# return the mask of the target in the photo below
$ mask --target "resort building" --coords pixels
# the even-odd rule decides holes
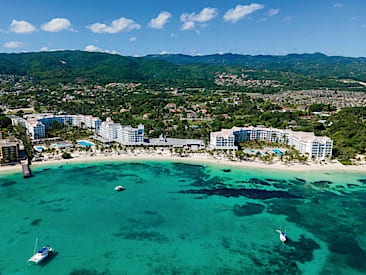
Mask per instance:
[[[45,137],[46,129],[50,127],[55,124],[58,125],[62,125],[78,127],[93,130],[96,132],[98,131],[102,122],[99,118],[88,115],[63,115],[41,114],[35,115],[29,115],[23,116],[27,119],[25,125],[32,139],[39,139]],[[18,117],[18,119],[14,119],[14,124],[16,121],[20,121]]]
[[[114,123],[109,117],[105,122],[102,123],[98,132],[98,135],[102,138],[103,142],[108,143],[113,142],[117,142],[123,145],[139,145],[143,144],[145,138],[144,129],[144,125],[140,124],[137,129],[130,126],[124,126],[118,123]]]
[[[17,162],[20,160],[19,149],[19,142],[15,141],[11,141],[6,139],[0,139],[0,164],[10,163]]]
[[[168,138],[163,134],[158,138],[150,139],[144,144],[148,146],[159,147],[164,147],[181,148],[191,150],[197,150],[204,149],[205,145],[203,140],[195,139],[186,139]]]
[[[212,132],[210,135],[210,147],[214,149],[231,149],[235,150],[238,148],[234,143],[245,141],[251,141],[256,140],[280,143],[290,146],[297,150],[302,154],[308,154],[310,158],[321,159],[330,158],[332,155],[333,142],[329,137],[321,136],[316,136],[311,132],[299,132],[286,129],[267,128],[263,126],[255,127],[251,126],[249,127],[234,127],[231,129],[224,129],[218,132]]]

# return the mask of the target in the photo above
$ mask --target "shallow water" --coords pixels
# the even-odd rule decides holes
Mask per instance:
[[[0,244],[0,274],[226,274],[366,274],[366,174],[338,172],[312,172],[306,173],[248,169],[215,165],[203,165],[153,161],[137,162],[107,162],[44,166],[34,169],[34,178],[23,179],[21,174],[0,174],[0,231],[2,236]],[[26,260],[33,255],[35,237],[39,237],[39,245],[50,245],[55,248],[56,254],[40,266],[28,266]],[[287,230],[289,241],[285,246],[281,243],[275,229]],[[127,190],[119,193],[112,189],[117,185],[123,185]]]

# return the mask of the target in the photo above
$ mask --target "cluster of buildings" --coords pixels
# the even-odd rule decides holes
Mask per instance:
[[[223,72],[224,73],[216,73],[215,78],[215,84],[221,86],[229,86],[234,85],[252,87],[280,87],[281,85],[279,81],[275,80],[254,79],[250,79],[248,75],[241,74],[241,75]]]
[[[333,140],[328,137],[322,136],[316,136],[311,132],[299,132],[286,129],[267,128],[263,126],[256,127],[250,126],[248,127],[234,127],[231,129],[224,129],[218,132],[212,132],[210,135],[210,147],[214,149],[228,149],[235,150],[238,148],[235,143],[240,142],[258,140],[284,144],[292,147],[297,150],[302,154],[308,154],[309,158],[313,158],[318,160],[332,157]]]
[[[117,142],[123,145],[141,145],[144,141],[145,137],[144,132],[144,125],[140,124],[137,129],[130,126],[124,126],[118,123],[114,123],[109,117],[107,120],[101,124],[98,132],[99,140],[105,143]]]
[[[139,145],[158,147],[164,147],[183,148],[196,150],[205,148],[205,144],[202,140],[192,139],[188,139],[166,138],[165,135],[161,135],[160,138],[150,139],[145,138],[144,125],[140,124],[136,129],[130,126],[123,126],[118,123],[114,123],[109,117],[105,122],[102,123],[98,132],[98,136],[94,137],[96,139],[104,143],[116,142],[122,145],[130,146]]]
[[[14,116],[11,117],[13,125],[21,125],[25,127],[33,140],[37,140],[46,137],[46,129],[55,124],[79,127],[94,130],[95,134],[94,138],[104,143],[108,143],[116,142],[122,145],[128,146],[141,145],[161,147],[189,148],[202,149],[206,147],[202,140],[184,139],[173,139],[162,136],[158,139],[145,139],[144,125],[140,124],[137,128],[122,125],[114,122],[109,118],[103,122],[98,118],[88,115],[72,115],[33,114],[27,115],[22,118]],[[294,131],[286,129],[267,128],[263,126],[254,127],[249,125],[248,127],[234,127],[231,129],[224,129],[218,132],[212,132],[210,135],[210,148],[215,149],[223,149],[238,150],[237,144],[238,142],[258,140],[284,144],[294,148],[302,154],[306,154],[310,157],[318,160],[332,157],[333,142],[330,138],[323,136],[315,136],[314,133]],[[20,149],[16,149],[16,144],[7,144],[7,149],[0,152],[0,159],[8,158],[9,155],[13,156]]]
[[[288,103],[294,105],[304,106],[305,108],[313,104],[321,104],[330,105],[334,106],[338,108],[353,107],[362,107],[366,105],[366,95],[364,92],[346,91],[337,91],[331,90],[325,89],[327,90],[313,90],[291,91],[282,91],[278,93],[274,94],[253,94],[249,96],[253,99],[260,98],[274,102],[280,105]]]
[[[27,128],[28,134],[35,140],[43,138],[46,136],[46,129],[54,125],[63,125],[79,127],[93,130],[96,132],[98,132],[102,122],[99,118],[88,115],[64,115],[42,114],[37,114],[35,115],[31,114],[29,115],[25,115],[24,118],[16,117],[11,117],[12,125],[21,125]]]

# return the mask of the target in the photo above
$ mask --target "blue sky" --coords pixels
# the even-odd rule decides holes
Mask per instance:
[[[66,49],[73,49],[95,51],[107,51],[124,55],[139,56],[155,53],[181,53],[194,55],[227,52],[246,54],[277,54],[322,52],[329,55],[366,56],[366,0],[256,0],[252,1],[216,0],[186,0],[182,1],[154,0],[135,1],[113,0],[98,1],[94,0],[0,0],[0,52],[15,52]]]

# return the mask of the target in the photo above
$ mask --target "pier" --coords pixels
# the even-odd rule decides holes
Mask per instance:
[[[24,178],[28,178],[32,176],[32,174],[28,164],[22,164],[22,168],[23,176]]]

